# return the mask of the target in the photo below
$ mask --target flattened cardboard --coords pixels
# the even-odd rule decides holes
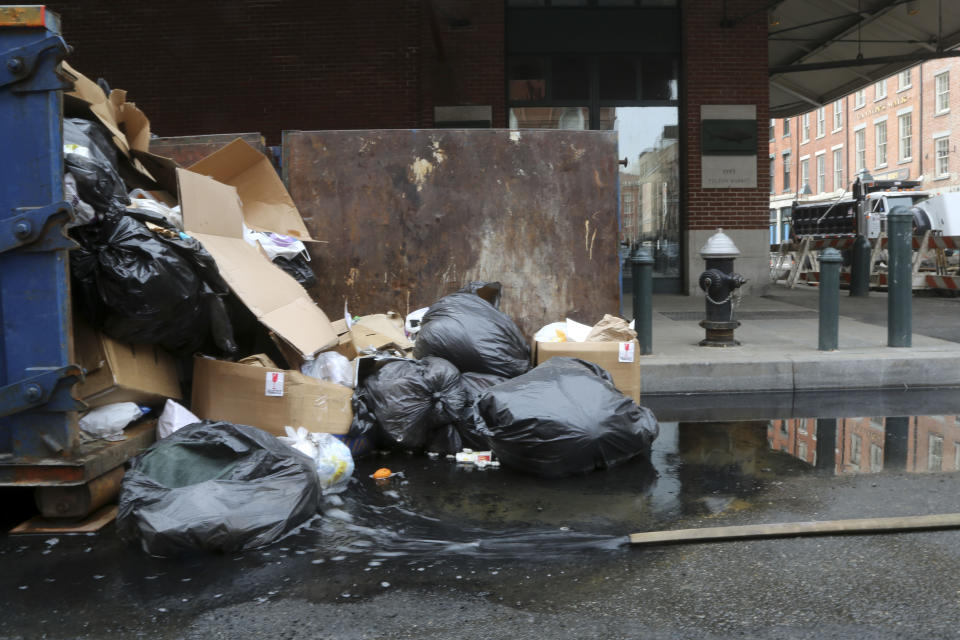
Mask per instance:
[[[291,276],[275,265],[243,239],[242,223],[246,212],[239,202],[236,188],[185,169],[177,169],[180,198],[186,232],[196,237],[214,258],[223,277],[237,296],[259,320],[304,356],[338,345],[338,337],[325,313],[312,301],[304,288]]]
[[[634,362],[627,363],[619,362],[619,342],[534,342],[534,364],[537,365],[553,357],[562,356],[578,358],[599,365],[609,372],[617,389],[639,403],[641,387],[640,360],[638,354],[638,342],[633,339]]]
[[[351,399],[354,391],[347,387],[309,377],[297,371],[267,368],[260,366],[219,361],[197,356],[194,361],[194,374],[191,410],[200,418],[226,421],[258,427],[274,435],[285,435],[284,426],[302,426],[312,432],[323,432],[339,435],[347,434],[352,420]],[[265,376],[275,372],[284,374],[283,396],[265,396]]]
[[[160,406],[168,397],[179,401],[182,397],[175,359],[155,345],[130,345],[115,340],[97,331],[79,319],[75,319],[74,326],[76,356],[79,364],[88,372],[84,380],[75,386],[75,394],[92,408],[112,403],[128,401],[147,406]]]
[[[252,229],[295,237],[303,241],[312,240],[294,203],[269,159],[240,137],[231,143],[189,167],[191,171],[208,176],[222,183],[236,187],[243,205],[245,223]]]

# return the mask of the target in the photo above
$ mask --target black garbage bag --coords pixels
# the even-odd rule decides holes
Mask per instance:
[[[121,487],[117,520],[118,534],[127,542],[139,542],[147,554],[168,556],[191,550],[228,552],[259,547],[275,541],[317,514],[320,490],[315,461],[258,428],[222,422],[204,421],[181,429],[156,443],[132,460]]]
[[[282,256],[275,257],[272,262],[293,277],[305,288],[310,287],[317,284],[317,279],[310,265],[301,254],[292,259],[289,259]]]
[[[63,124],[64,162],[66,170],[74,177],[80,199],[87,203],[99,214],[125,207],[129,202],[124,183],[118,172],[117,153],[109,135],[100,123],[78,118],[64,118]]]
[[[615,388],[608,373],[597,365],[574,358],[554,357],[525,374],[492,387],[485,392],[477,405],[491,434],[488,439],[492,450],[504,466],[546,477],[559,477],[613,467],[643,453],[649,454],[651,444],[659,432],[659,425],[650,409],[640,406]]]
[[[478,295],[466,292],[458,292],[444,297],[431,306],[423,318],[414,348],[414,357],[436,356],[450,361],[462,372],[486,373],[514,378],[530,369],[530,347],[521,332],[510,318]]]
[[[479,411],[477,403],[487,389],[495,385],[508,380],[508,378],[491,374],[487,374],[467,372],[461,375],[461,383],[464,389],[466,402],[461,419],[456,424],[462,443],[462,447],[478,450],[489,448],[488,438],[491,434]]]
[[[118,340],[134,343],[157,344],[178,355],[189,355],[210,345],[226,355],[237,351],[231,325],[222,298],[228,293],[228,286],[220,275],[215,262],[197,240],[173,230],[154,233],[141,222],[121,211],[113,211],[98,222],[73,229],[73,235],[82,247],[71,251],[71,270],[78,309],[93,325]]]
[[[409,450],[421,450],[426,449],[440,453],[454,453],[462,448],[455,424],[462,414],[466,402],[458,370],[450,363],[440,358],[428,357],[419,360],[391,357],[375,358],[373,365],[375,370],[361,379],[353,398],[354,416],[349,435],[356,437],[373,436],[377,444]]]

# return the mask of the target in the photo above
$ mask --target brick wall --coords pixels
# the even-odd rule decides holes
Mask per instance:
[[[149,115],[154,133],[165,136],[258,131],[265,135],[269,144],[278,144],[283,129],[415,128],[433,126],[433,105],[488,104],[494,107],[494,126],[505,126],[503,87],[503,3],[480,0],[366,0],[362,2],[311,2],[307,0],[251,0],[228,3],[208,3],[173,0],[163,3],[117,3],[106,0],[63,0],[47,3],[61,15],[64,37],[75,48],[70,63],[91,78],[104,77],[112,87],[127,89],[129,97]]]
[[[756,105],[759,148],[768,137],[769,111],[769,81],[765,64],[757,64],[758,60],[767,60],[767,14],[763,0],[732,0],[722,3],[711,0],[683,0],[682,5],[685,99],[681,109],[687,133],[686,157],[687,230],[726,228],[745,229],[766,228],[768,224],[769,162],[766,153],[759,152],[756,189],[702,189],[700,167],[700,105]],[[728,17],[737,18],[753,14],[730,28],[722,26],[724,4]]]

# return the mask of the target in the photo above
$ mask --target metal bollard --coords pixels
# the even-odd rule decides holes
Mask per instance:
[[[888,347],[910,347],[912,335],[912,226],[913,216],[905,206],[896,206],[889,212],[887,218],[889,263],[888,282]]]
[[[649,249],[638,247],[631,256],[631,262],[633,286],[633,312],[636,332],[637,332],[641,355],[647,355],[652,353],[652,276],[654,260]]]
[[[842,261],[842,257],[839,251],[833,248],[826,248],[821,252],[820,259],[819,300],[819,344],[818,349],[822,351],[829,351],[838,349],[839,281],[839,274]]]
[[[851,250],[851,276],[849,294],[852,297],[868,297],[870,285],[871,249],[868,239],[862,235],[858,234]]]

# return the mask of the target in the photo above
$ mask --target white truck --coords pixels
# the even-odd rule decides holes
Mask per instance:
[[[917,226],[917,231],[922,232],[929,230],[936,232],[940,235],[947,237],[952,236],[960,236],[960,192],[951,192],[931,195],[926,199],[916,203],[916,208],[920,210],[920,220]],[[915,211],[915,222],[919,216]]]

